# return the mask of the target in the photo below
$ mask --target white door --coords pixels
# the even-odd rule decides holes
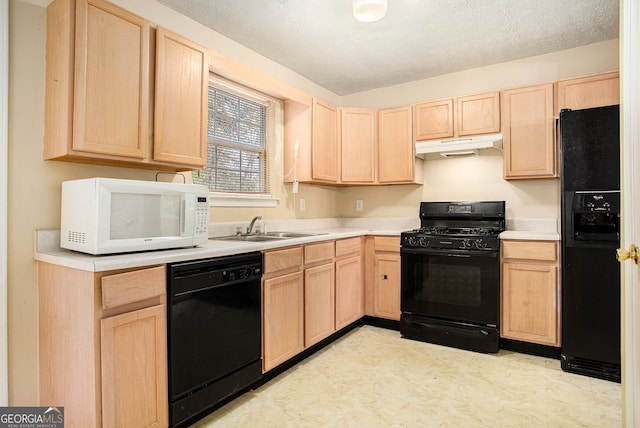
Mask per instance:
[[[8,61],[9,57],[8,42],[8,29],[9,19],[8,2],[0,2],[0,95],[0,132],[0,406],[7,406],[8,400],[8,373],[7,368],[8,364],[7,331],[7,204],[8,170],[7,158],[8,150]]]
[[[640,7],[637,0],[621,0],[620,5],[621,29],[620,33],[621,47],[621,121],[622,161],[621,168],[622,216],[623,221],[622,228],[621,247],[627,251],[632,244],[640,245],[640,99],[640,62],[638,53],[640,49]],[[623,405],[624,425],[628,428],[640,428],[640,265],[627,260],[622,263],[622,333]]]

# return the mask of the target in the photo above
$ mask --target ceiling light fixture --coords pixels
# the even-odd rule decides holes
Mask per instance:
[[[373,22],[382,19],[386,15],[387,9],[387,0],[353,0],[353,14],[356,19],[362,22]]]

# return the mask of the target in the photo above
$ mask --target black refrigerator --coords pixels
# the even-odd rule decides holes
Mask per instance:
[[[562,305],[562,331],[561,366],[564,371],[620,382],[621,376],[620,351],[620,267],[615,255],[620,241],[620,156],[619,105],[580,110],[563,110],[560,114],[561,152]]]

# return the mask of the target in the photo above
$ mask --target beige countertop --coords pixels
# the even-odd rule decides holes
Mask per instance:
[[[97,272],[201,259],[265,250],[324,241],[368,235],[375,235],[398,236],[403,229],[370,229],[354,227],[335,227],[331,228],[322,228],[304,231],[320,235],[259,242],[229,241],[210,239],[207,244],[202,246],[178,249],[95,256],[59,248],[59,231],[52,230],[36,231],[36,248],[34,256],[35,260],[68,267],[86,271]]]
[[[559,233],[555,231],[541,230],[508,230],[500,234],[500,239],[505,240],[538,240],[555,241],[559,241],[560,237]]]
[[[525,240],[537,240],[560,241],[560,235],[558,231],[560,227],[558,219],[554,218],[532,219],[520,218],[514,219],[507,219],[507,230],[500,234],[500,239]]]
[[[269,231],[277,230],[313,233],[318,235],[260,242],[228,241],[211,239],[203,246],[178,249],[95,256],[59,248],[60,237],[59,230],[35,230],[35,244],[34,259],[40,261],[91,272],[97,272],[218,257],[257,251],[262,251],[297,245],[369,235],[399,236],[402,231],[410,230],[419,226],[419,220],[410,218],[344,218],[340,219],[315,219],[269,222]],[[557,230],[555,219],[516,219],[507,221],[507,230],[500,235],[500,239],[527,240],[539,240],[560,241],[560,236]],[[237,225],[247,225],[243,223],[211,224],[210,235],[221,236],[233,234]]]

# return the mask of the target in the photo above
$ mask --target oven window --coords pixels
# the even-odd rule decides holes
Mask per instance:
[[[424,280],[424,287],[419,290],[417,298],[427,301],[444,304],[458,305],[470,307],[479,307],[482,301],[481,296],[481,283],[482,271],[480,267],[475,266],[443,264],[435,261],[425,265]]]
[[[429,317],[489,325],[498,325],[499,289],[499,257],[498,252],[482,255],[447,255],[442,253],[434,254],[421,253],[418,249],[401,252],[401,282],[402,294],[401,301],[402,311]]]

